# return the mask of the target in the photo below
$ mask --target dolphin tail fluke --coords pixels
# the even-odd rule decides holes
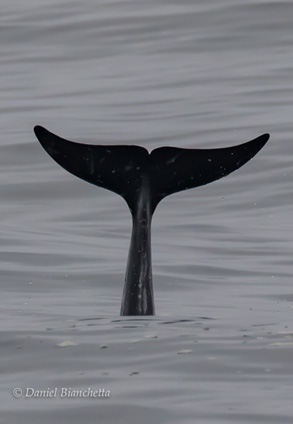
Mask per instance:
[[[152,161],[155,171],[153,174],[156,182],[156,197],[155,202],[157,203],[163,198],[169,195],[180,191],[205,185],[226,176],[241,167],[257,154],[266,143],[271,135],[264,134],[244,144],[226,148],[208,149],[188,149],[169,147],[158,148],[151,153]]]
[[[135,209],[140,191],[147,183],[153,211],[161,199],[173,193],[207,184],[223,177],[238,169],[251,159],[267,143],[270,134],[265,134],[246,143],[233,147],[214,149],[186,149],[170,147],[164,147],[156,149],[149,154],[147,150],[139,146],[107,145],[91,145],[72,142],[59,137],[40,126],[35,126],[34,131],[42,146],[55,161],[69,172],[90,183],[110,190],[122,196],[128,204],[131,210]]]
[[[39,125],[34,128],[35,134],[42,146],[51,157],[60,165],[69,172],[90,183],[112,191],[122,196],[127,202],[131,209],[134,192],[139,191],[142,176],[147,163],[148,151],[142,147],[136,146],[114,145],[95,145],[81,144],[63,139],[52,133]]]

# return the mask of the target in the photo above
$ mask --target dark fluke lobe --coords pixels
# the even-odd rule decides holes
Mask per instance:
[[[154,305],[151,260],[151,219],[157,205],[165,197],[176,192],[201,186],[221,178],[238,169],[256,155],[269,139],[269,134],[265,134],[246,143],[233,147],[214,149],[188,149],[169,147],[163,147],[153,150],[150,154],[144,147],[127,145],[90,145],[71,142],[57,136],[40,126],[36,126],[34,130],[37,137],[43,147],[54,160],[69,172],[86,181],[114,192],[122,196],[128,204],[132,215],[133,226],[126,275],[121,308],[121,315],[154,315]]]

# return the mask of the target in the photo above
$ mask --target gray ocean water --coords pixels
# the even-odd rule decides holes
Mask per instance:
[[[293,355],[292,207],[293,1],[211,0],[201,1],[143,0],[41,0],[1,0],[0,87],[1,96],[0,179],[0,248],[1,322],[0,327],[1,365],[0,369],[1,423],[131,423],[267,423],[292,423]],[[214,148],[240,144],[266,132],[272,133],[270,141],[254,159],[238,171],[210,185],[171,196],[160,204],[153,218],[152,247],[156,317],[136,318],[118,317],[130,237],[131,219],[126,203],[117,195],[79,180],[57,166],[42,149],[32,131],[37,123],[65,138],[95,144],[139,144],[150,150],[165,145],[192,148]],[[110,397],[61,396],[62,388],[79,391],[110,390]],[[56,397],[31,397],[26,388],[57,391]]]

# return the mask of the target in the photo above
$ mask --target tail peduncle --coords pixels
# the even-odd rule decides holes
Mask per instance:
[[[136,206],[132,211],[132,232],[125,279],[125,283],[123,293],[121,307],[121,315],[154,315],[155,312],[152,277],[151,246],[151,226],[152,214],[150,184],[149,179],[147,175],[142,181],[141,189],[138,193]]]

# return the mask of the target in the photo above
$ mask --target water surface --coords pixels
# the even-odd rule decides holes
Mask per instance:
[[[293,288],[292,283],[292,128],[293,60],[292,3],[276,1],[180,1],[162,0],[68,1],[30,0],[10,2],[3,0],[1,11],[1,64],[0,215],[1,282],[2,305],[0,341],[1,347],[1,415],[3,422],[50,423],[54,420],[64,423],[150,423],[292,423]],[[80,181],[59,168],[44,152],[33,135],[32,129],[37,123],[64,137],[81,142],[108,144],[140,144],[150,150],[165,145],[192,148],[208,148],[230,146],[244,142],[266,132],[271,132],[271,141],[252,161],[230,176],[210,185],[171,196],[159,205],[153,220],[153,267],[157,316],[148,318],[119,318],[119,313],[131,228],[130,214],[124,201],[115,194]],[[64,387],[79,390],[104,388],[111,391],[110,398],[13,398],[12,391],[15,387],[41,390]]]

